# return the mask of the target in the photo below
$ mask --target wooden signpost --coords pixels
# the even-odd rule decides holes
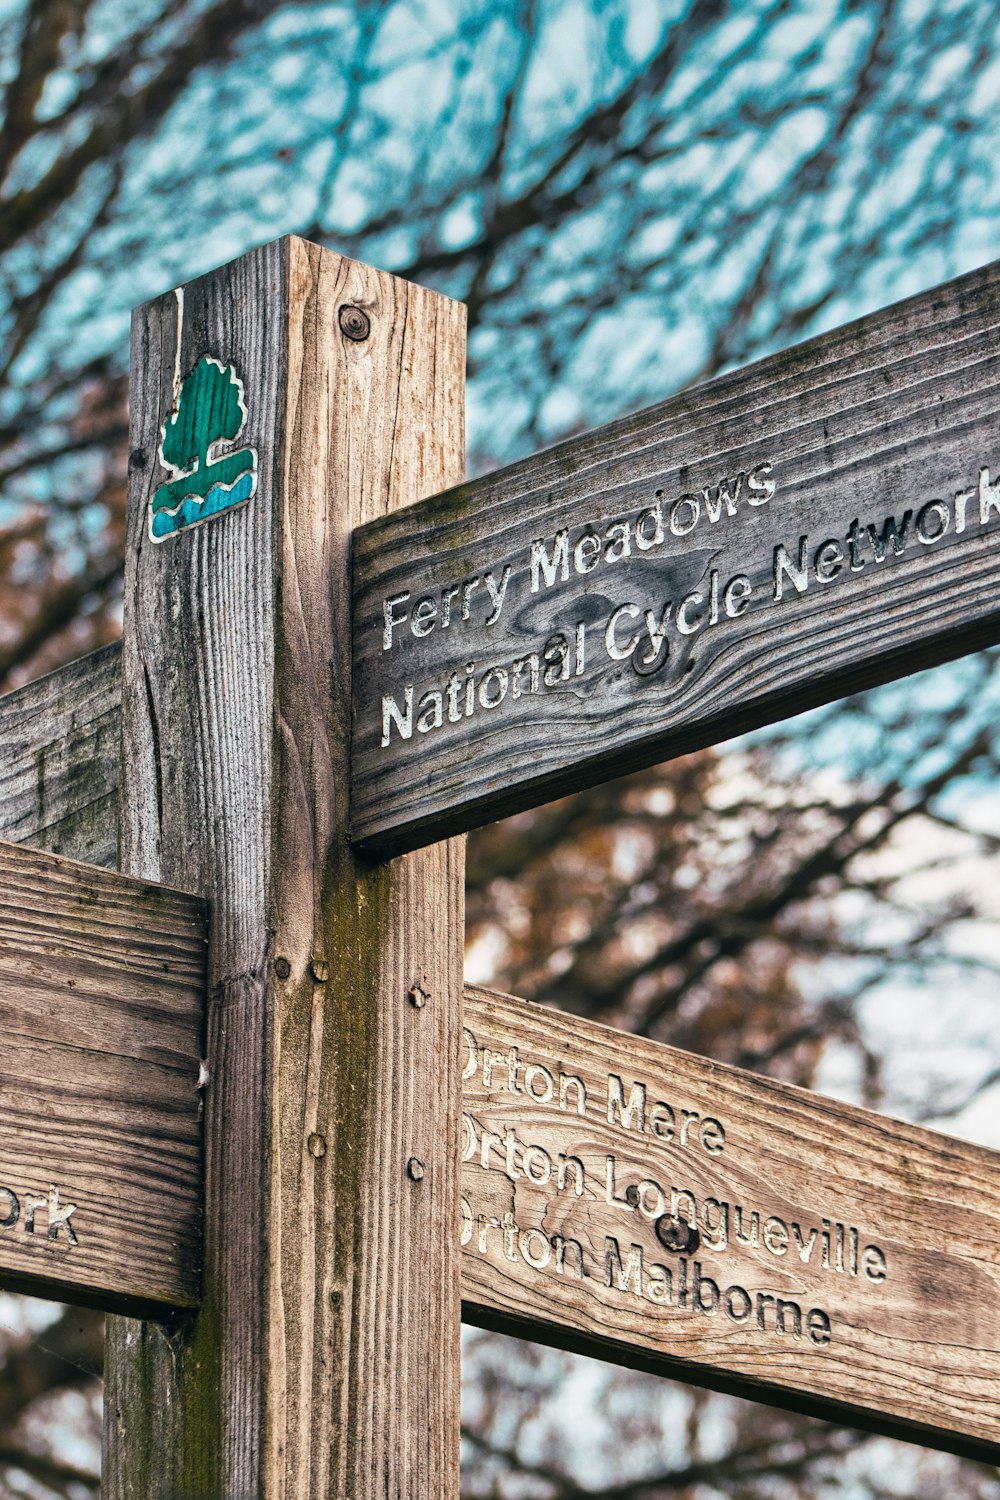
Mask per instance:
[[[358,530],[355,536],[354,697],[351,836],[376,853],[398,852],[730,735],[1000,639],[995,579],[1000,548],[1000,268],[992,266]]]
[[[293,238],[267,246],[138,310],[133,318],[120,804],[122,869],[194,891],[209,900],[204,1280],[198,1314],[171,1328],[113,1320],[108,1334],[104,1500],[366,1500],[370,1495],[458,1500],[460,1249],[455,1230],[458,1197],[464,862],[461,845],[445,843],[389,866],[357,857],[346,840],[350,700],[350,538],[356,525],[460,479],[464,464],[464,310],[454,302]]]
[[[996,1154],[484,991],[461,992],[463,853],[445,834],[1000,638],[994,577],[1000,525],[1000,270],[993,267],[463,487],[463,314],[450,301],[293,239],[268,246],[137,311],[133,331],[125,641],[0,701],[0,836],[50,853],[0,848],[0,1000],[11,1066],[0,1080],[0,1272],[10,1284],[147,1316],[108,1324],[105,1500],[458,1500],[460,1316],[503,1329],[985,1459],[1000,1459],[1000,1159]]]

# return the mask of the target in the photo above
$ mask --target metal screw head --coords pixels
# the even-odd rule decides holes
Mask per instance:
[[[316,982],[323,983],[327,981],[329,976],[329,966],[326,960],[318,958],[314,958],[311,963],[311,970],[313,977]]]
[[[672,1252],[691,1255],[698,1249],[700,1242],[700,1234],[696,1226],[681,1219],[675,1219],[666,1214],[656,1220],[654,1227],[656,1236],[664,1248]]]
[[[412,1156],[407,1163],[407,1172],[412,1181],[421,1181],[424,1174],[424,1164],[418,1159]]]
[[[278,957],[275,961],[275,972],[279,979],[285,980],[290,976],[291,970],[291,966],[288,959],[284,957]]]
[[[313,1132],[308,1135],[307,1146],[309,1151],[312,1156],[317,1159],[321,1159],[325,1156],[327,1149],[327,1144],[325,1138],[317,1133]]]
[[[347,338],[353,341],[362,341],[368,338],[370,331],[370,321],[368,315],[358,307],[345,305],[339,309],[339,325],[342,332]]]

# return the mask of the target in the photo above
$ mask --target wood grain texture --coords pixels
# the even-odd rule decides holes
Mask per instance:
[[[197,1303],[200,1293],[202,1200],[200,1060],[202,1056],[207,914],[203,900],[5,842],[0,845],[0,1031],[4,1040],[0,1079],[0,1280],[9,1288],[120,1311],[156,1313]]]
[[[0,837],[15,843],[26,843],[111,869],[117,864],[118,781],[120,750],[120,689],[121,647],[117,642],[0,698]]]
[[[1000,639],[995,578],[1000,537],[1000,372],[994,353],[1000,324],[1000,270],[995,265],[362,528],[355,539],[355,715],[351,826],[353,838],[374,851],[400,850],[501,816]]]
[[[290,1500],[458,1497],[460,1300],[457,1219],[463,852],[455,842],[383,867],[353,856],[346,841],[350,692],[349,544],[352,527],[462,475],[464,312],[457,304],[296,240],[282,240],[184,288],[182,326],[173,294],[137,312],[134,324],[124,720],[123,856],[128,865],[211,895],[206,1265],[206,1300],[199,1318],[168,1336],[153,1326],[118,1325],[111,1334],[104,1487],[109,1499]],[[158,429],[172,402],[174,367],[185,373],[205,352],[238,368],[250,414],[241,440],[259,451],[259,490],[249,504],[156,546],[148,542],[146,506],[162,475],[155,458]],[[339,332],[339,308],[362,307],[372,323],[370,338],[354,343]]]
[[[1000,1455],[1000,1154],[723,1065],[488,991],[467,988],[463,1072],[463,1314],[472,1322],[994,1462]]]

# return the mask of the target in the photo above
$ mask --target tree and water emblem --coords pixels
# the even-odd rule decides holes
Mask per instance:
[[[243,386],[232,365],[225,365],[214,357],[204,356],[181,382],[175,406],[163,424],[160,448],[161,464],[177,476],[157,487],[151,501],[150,536],[156,542],[248,501],[256,490],[257,452],[251,447],[217,455],[217,446],[237,440],[248,415],[243,396]]]

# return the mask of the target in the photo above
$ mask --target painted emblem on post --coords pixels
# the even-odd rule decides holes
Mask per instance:
[[[180,383],[174,405],[161,430],[160,455],[163,466],[177,476],[160,485],[152,496],[149,533],[154,543],[248,501],[256,490],[257,452],[250,446],[229,452],[217,450],[239,438],[248,414],[241,382],[233,367],[211,356],[204,356]]]

